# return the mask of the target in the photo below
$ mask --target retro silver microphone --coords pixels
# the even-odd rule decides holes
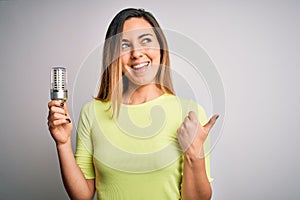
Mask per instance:
[[[51,100],[60,100],[60,102],[63,102],[67,100],[68,99],[67,82],[67,75],[66,68],[62,66],[54,66],[51,68],[50,81],[50,92]]]

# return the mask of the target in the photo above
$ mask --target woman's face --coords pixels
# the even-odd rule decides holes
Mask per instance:
[[[129,84],[133,84],[137,86],[145,85],[150,83],[154,83],[159,68],[160,62],[160,46],[152,27],[145,19],[141,18],[131,18],[126,20],[123,27],[123,31],[121,39],[121,54],[120,58],[122,66],[122,70],[129,80]]]

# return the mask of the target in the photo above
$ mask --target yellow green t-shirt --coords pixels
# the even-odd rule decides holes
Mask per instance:
[[[120,113],[118,117],[111,118],[110,102],[104,102],[97,100],[93,100],[87,104],[82,108],[77,130],[77,142],[75,158],[86,179],[95,179],[97,194],[98,199],[105,200],[121,200],[148,200],[158,199],[167,200],[180,199],[181,184],[183,169],[183,153],[177,141],[177,131],[189,111],[194,111],[199,115],[199,120],[202,125],[206,123],[206,116],[203,108],[191,100],[185,100],[169,94],[165,94],[155,99],[138,105],[129,105],[121,104],[120,109]],[[211,181],[210,172],[210,164],[209,155],[205,156],[206,171],[209,181]],[[204,151],[208,153],[209,147],[209,141],[207,140],[204,145]]]

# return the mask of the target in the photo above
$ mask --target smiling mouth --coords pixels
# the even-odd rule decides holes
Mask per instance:
[[[143,72],[150,68],[150,62],[144,62],[146,63],[142,63],[137,65],[132,66],[132,69],[136,72]]]

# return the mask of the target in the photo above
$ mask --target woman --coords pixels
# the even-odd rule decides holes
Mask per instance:
[[[56,143],[63,181],[66,189],[71,199],[92,199],[96,189],[98,199],[194,199],[210,199],[212,193],[209,181],[209,163],[203,155],[204,142],[210,130],[218,116],[214,115],[204,126],[200,125],[206,122],[204,110],[192,101],[184,100],[175,96],[171,79],[167,42],[159,25],[152,14],[141,9],[128,8],[119,12],[112,21],[107,31],[103,54],[103,71],[100,88],[96,99],[86,104],[82,109],[77,131],[77,142],[75,158],[72,151],[71,140],[72,125],[66,104],[55,100],[48,103],[49,110],[48,123],[50,132]]]

